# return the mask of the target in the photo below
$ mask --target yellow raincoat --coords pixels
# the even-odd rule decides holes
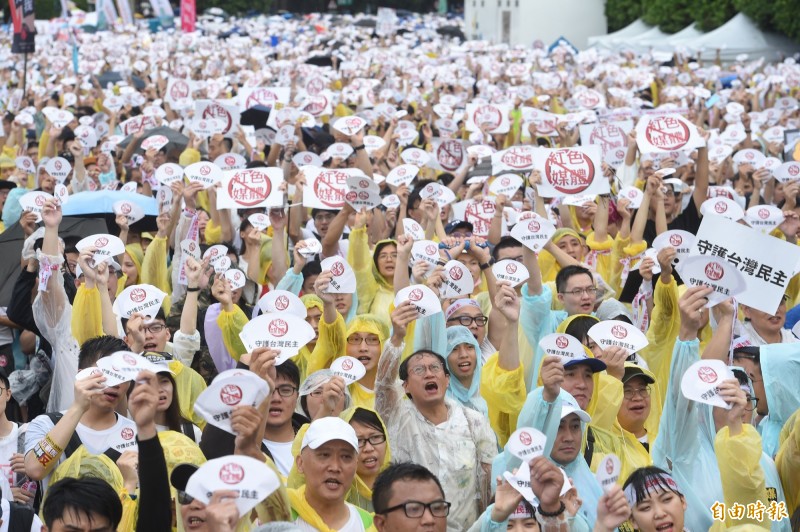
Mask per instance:
[[[321,532],[337,532],[329,527],[328,527],[308,502],[305,497],[305,486],[301,486],[300,488],[288,490],[292,513],[291,520],[294,521],[299,517],[316,529]],[[357,508],[361,517],[362,523],[366,532],[376,532],[377,530],[374,526],[371,514],[361,508]]]
[[[499,353],[494,353],[484,363],[481,374],[480,393],[487,403],[489,420],[492,428],[497,436],[498,444],[503,447],[512,433],[516,430],[518,417],[527,397],[524,368],[522,364],[512,371],[505,370],[499,367],[498,363]]]
[[[790,516],[800,507],[800,410],[798,410],[786,421],[780,435],[780,447],[775,459],[775,464],[780,476]]]
[[[366,227],[352,230],[349,237],[348,260],[355,273],[357,284],[357,292],[359,304],[358,314],[376,314],[388,322],[390,318],[388,309],[394,300],[393,280],[388,280],[379,273],[376,264],[376,258],[381,249],[391,244],[396,247],[396,243],[392,240],[382,240],[376,244],[374,252],[370,253]],[[398,263],[395,267],[402,267]]]
[[[194,404],[198,396],[206,389],[207,385],[205,381],[199,373],[177,360],[173,360],[169,362],[169,367],[172,371],[176,386],[176,392],[179,402],[181,415],[203,430],[206,424],[205,419],[194,411]]]

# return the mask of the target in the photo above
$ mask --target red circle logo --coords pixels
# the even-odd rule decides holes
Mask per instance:
[[[234,485],[240,483],[243,479],[245,475],[245,472],[243,467],[235,463],[230,463],[223,466],[220,470],[219,477],[222,482],[229,485]]]
[[[545,163],[545,178],[553,188],[565,194],[579,194],[588,188],[594,180],[595,168],[590,158],[581,151],[569,149],[562,149],[554,152],[549,155]]]
[[[682,243],[682,239],[681,235],[677,234],[673,234],[669,236],[669,241],[671,245],[671,246],[676,247],[680,246]]]
[[[680,120],[673,117],[668,116],[653,118],[648,124],[645,131],[645,137],[651,144],[664,151],[678,150],[687,144],[690,136],[688,127]]]
[[[765,208],[762,208],[758,210],[758,216],[762,219],[767,220],[765,219],[769,218],[770,214],[769,210]]]
[[[202,165],[199,170],[200,175],[205,176],[209,175],[211,172],[211,167],[208,165]]]
[[[40,207],[44,205],[45,201],[45,200],[44,196],[38,195],[37,194],[34,201],[36,205]]]
[[[506,265],[506,271],[507,273],[512,274],[516,273],[517,269],[517,265],[515,263],[511,262]]]
[[[725,203],[720,201],[715,204],[714,209],[717,213],[721,214],[726,212],[728,208],[728,207]]]
[[[286,310],[289,306],[289,299],[286,295],[281,295],[276,298],[274,305],[276,309],[281,311]]]
[[[540,231],[541,227],[539,223],[535,220],[533,220],[528,223],[528,228],[531,232],[536,233]]]
[[[797,165],[793,164],[788,167],[788,174],[794,177],[800,174],[800,165]]]
[[[120,207],[120,209],[121,213],[126,215],[131,213],[132,209],[131,205],[127,203],[123,203]]]
[[[412,290],[411,290],[408,296],[409,300],[414,302],[419,301],[421,300],[423,296],[423,292],[421,289],[417,288]]]
[[[127,441],[132,439],[134,436],[134,432],[131,428],[127,427],[122,429],[121,433],[120,433],[122,438]]]
[[[711,367],[705,366],[701,366],[698,370],[698,376],[700,380],[707,383],[711,383],[715,382],[718,378],[717,374]]]
[[[166,175],[171,176],[174,174],[174,171],[172,167],[171,166],[167,166],[166,168],[165,166],[164,172]]]
[[[353,367],[353,361],[347,358],[342,361],[341,366],[343,370],[348,371],[352,369]]]
[[[269,196],[271,192],[271,183],[268,177],[258,170],[253,169],[251,170],[244,170],[236,173],[231,179],[228,184],[228,192],[231,198],[237,203],[246,207],[252,207],[263,203]],[[210,165],[208,169],[210,172]]]
[[[369,187],[369,181],[365,179],[363,179],[359,181],[359,187],[365,189]]]
[[[368,199],[369,197],[369,193],[365,191],[362,191],[358,193],[359,200],[360,199],[364,201]]]
[[[519,439],[522,444],[527,446],[531,444],[532,442],[532,437],[528,432],[524,431],[522,431],[519,435]]]
[[[453,266],[450,270],[449,274],[452,279],[457,281],[461,279],[463,277],[463,273],[462,269],[458,266]]]
[[[56,159],[54,162],[54,166],[57,171],[60,171],[62,168],[62,164],[60,160]]]
[[[220,398],[223,403],[228,406],[234,406],[240,403],[242,399],[242,391],[240,387],[234,384],[228,384],[223,387],[220,392]]]
[[[561,348],[562,349],[566,348],[569,344],[569,341],[567,337],[563,336],[558,336],[555,342],[557,347]]]
[[[429,245],[427,245],[425,249],[427,255],[432,255],[436,254],[436,246],[431,244]]]
[[[276,319],[268,324],[268,330],[270,334],[276,337],[281,337],[285,335],[288,331],[288,324],[284,320],[280,319]]]
[[[507,177],[505,177],[501,179],[501,185],[506,186],[510,185],[511,180]]]
[[[612,474],[614,470],[614,466],[613,462],[609,457],[606,461],[605,469],[607,474],[610,475]]]
[[[343,263],[339,261],[336,261],[331,267],[331,271],[336,277],[340,276],[344,273],[345,269]]]
[[[230,166],[234,165],[236,162],[236,161],[235,157],[229,155],[224,158],[225,165],[226,164]]]
[[[132,355],[128,354],[123,354],[123,359],[127,364],[132,366],[136,365],[137,361],[136,357]]]
[[[503,118],[501,111],[497,107],[490,105],[483,105],[476,109],[473,114],[473,122],[480,127],[487,126],[490,131],[496,129],[501,125]]]
[[[707,264],[704,270],[707,277],[713,281],[717,281],[722,278],[724,274],[724,270],[721,264],[714,262],[710,262],[712,263]]]
[[[130,293],[130,299],[135,302],[139,303],[143,301],[146,297],[146,290],[139,288],[133,288]]]
[[[354,191],[348,191],[345,195],[345,200],[349,202],[353,202],[358,198],[358,194]]]
[[[627,331],[623,326],[619,325],[615,325],[611,327],[611,332],[613,336],[619,339],[623,339],[627,336],[628,332]]]

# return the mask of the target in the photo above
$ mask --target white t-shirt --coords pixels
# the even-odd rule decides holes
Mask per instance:
[[[0,501],[0,506],[2,509],[2,524],[0,524],[0,532],[8,532],[10,521],[10,505],[8,501],[4,499]],[[32,532],[40,532],[44,525],[37,515],[34,514],[30,530]]]
[[[276,442],[265,439],[262,441],[273,457],[273,461],[281,474],[287,478],[294,462],[294,458],[292,454],[292,449],[293,441],[285,442]]]
[[[342,527],[338,529],[338,532],[366,532],[360,515],[356,507],[348,503],[346,503],[350,512],[350,517],[347,523]],[[297,527],[304,532],[317,532],[317,529],[306,522],[299,516],[294,522]]]
[[[90,428],[81,423],[77,425],[76,432],[82,443],[88,451],[94,454],[103,454],[107,449],[112,448],[121,453],[127,450],[137,451],[136,432],[136,426],[135,422],[116,413],[117,421],[113,426],[107,429],[99,431]],[[52,420],[46,415],[39,415],[28,426],[25,438],[25,454],[31,451],[35,445],[47,435],[54,427]],[[49,475],[43,481],[42,489],[47,490]],[[64,452],[59,456],[59,463],[65,460]]]
[[[192,426],[194,435],[193,438],[194,442],[198,444],[201,442],[202,432],[197,426],[193,424]],[[156,424],[157,432],[161,432],[170,430],[168,426]],[[186,435],[187,437],[192,438],[192,436]]]
[[[10,461],[13,454],[17,453],[18,449],[19,428],[16,423],[12,423],[13,426],[11,432],[6,436],[0,438],[0,474],[5,477],[10,485],[13,486],[15,481],[13,472],[11,469]]]

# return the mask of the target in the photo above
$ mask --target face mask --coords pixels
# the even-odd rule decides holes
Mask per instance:
[[[116,180],[116,173],[114,169],[113,164],[110,172],[104,173],[99,174],[99,178],[101,185],[106,185]]]

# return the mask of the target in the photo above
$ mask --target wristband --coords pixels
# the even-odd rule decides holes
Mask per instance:
[[[186,288],[186,292],[199,292],[200,290],[199,286],[197,287],[188,287]]]
[[[365,149],[365,145],[363,143],[362,145],[356,146],[353,147],[353,150],[356,151],[363,150]]]
[[[444,267],[447,263],[447,262],[440,258],[437,262],[436,264],[439,266],[443,266]]]
[[[540,503],[536,509],[536,514],[548,518],[556,517],[564,513],[566,508],[564,502],[560,500],[560,506],[559,510],[553,513],[549,513],[542,510]]]
[[[479,265],[481,270],[485,270],[491,267],[495,262],[493,258],[489,258],[491,259],[486,263],[482,264]]]
[[[57,453],[59,453],[63,452],[63,448],[62,448],[51,439],[48,432],[44,439],[47,444]]]

